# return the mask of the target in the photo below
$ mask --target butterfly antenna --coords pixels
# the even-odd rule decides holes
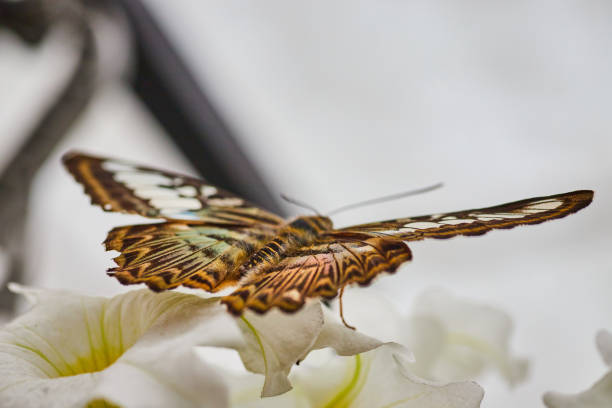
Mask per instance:
[[[416,195],[434,190],[439,188],[443,186],[443,183],[440,182],[429,186],[417,189],[407,191],[377,198],[363,201],[343,206],[328,212],[328,216],[351,209],[397,199],[409,196]]]
[[[313,211],[316,215],[321,215],[318,210],[317,210],[313,207],[303,202],[291,197],[286,196],[286,195],[281,193],[280,195],[282,199],[290,203],[303,208]]]

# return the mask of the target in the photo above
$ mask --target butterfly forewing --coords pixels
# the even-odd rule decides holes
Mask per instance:
[[[83,185],[87,194],[91,197],[92,203],[100,206],[106,211],[113,211],[130,213],[152,218],[163,218],[169,220],[194,221],[217,223],[250,225],[255,224],[268,224],[277,226],[283,223],[282,218],[259,208],[232,194],[196,178],[132,164],[125,161],[106,159],[75,153],[64,155],[63,161],[67,168],[77,181]]]
[[[427,238],[448,238],[459,235],[481,235],[493,229],[508,229],[520,225],[535,224],[554,219],[564,217],[589,205],[593,197],[593,192],[583,190],[562,194],[528,199],[491,207],[398,219],[346,227],[340,230],[347,233],[368,233],[377,236],[393,236],[405,241],[421,240]]]

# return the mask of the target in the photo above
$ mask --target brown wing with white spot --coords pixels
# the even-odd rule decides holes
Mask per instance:
[[[536,224],[550,220],[564,217],[578,211],[591,203],[594,191],[583,190],[549,196],[532,198],[491,207],[439,214],[405,218],[346,227],[337,231],[348,233],[366,233],[375,236],[391,236],[406,241],[413,241],[428,238],[435,238],[442,239],[460,235],[470,236],[483,234],[493,229],[509,229],[519,225]]]
[[[229,295],[222,298],[222,303],[226,304],[230,312],[239,315],[247,308],[263,314],[272,307],[277,307],[286,312],[295,312],[302,307],[306,299],[315,297],[334,298],[340,289],[348,284],[357,283],[363,286],[368,285],[374,277],[383,272],[394,272],[400,264],[411,259],[411,253],[407,245],[398,239],[351,235],[336,234],[332,236],[323,236],[312,245],[299,248],[266,269],[254,275],[248,275],[240,281],[240,287]]]
[[[282,218],[259,208],[228,192],[193,177],[136,165],[125,161],[107,159],[76,153],[68,153],[63,158],[64,164],[77,181],[83,185],[92,202],[107,211],[130,213],[152,218],[162,218],[174,221],[194,221],[198,222],[249,225],[262,223],[277,226],[283,223]]]

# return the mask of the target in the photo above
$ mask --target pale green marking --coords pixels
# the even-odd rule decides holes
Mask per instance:
[[[122,320],[124,303],[122,302],[121,301],[118,313],[119,314],[118,319],[118,324],[119,344],[119,356],[123,355],[124,349],[123,337],[122,326]]]
[[[449,343],[450,342],[454,344],[466,346],[476,350],[480,350],[491,357],[503,371],[508,371],[509,369],[503,356],[499,351],[492,347],[487,343],[472,336],[467,335],[463,333],[452,332],[448,334]]]
[[[349,398],[344,407],[348,407],[359,395],[362,391],[368,378],[370,368],[371,364],[371,359],[365,359],[365,364],[362,371],[362,375],[359,378],[358,384],[355,387]]]
[[[362,364],[361,357],[358,353],[355,357],[355,366],[352,377],[345,387],[328,402],[324,407],[327,408],[336,408],[342,406],[348,406],[348,403],[355,398],[351,398],[347,401],[344,401],[354,389],[357,386],[359,378],[361,374]]]
[[[196,256],[200,251],[211,248],[220,244],[228,245],[222,241],[217,241],[207,246],[198,248],[196,251],[190,252],[185,250],[181,250],[181,256],[172,260],[168,263],[160,263],[160,265],[146,271],[142,276],[144,277],[155,276],[159,271],[169,267],[185,261]],[[211,263],[213,261],[221,254],[226,250],[224,249],[216,251],[215,249],[213,257],[204,257],[206,260],[211,259]]]
[[[83,373],[90,372],[90,371],[84,363],[82,358],[77,356],[75,362],[76,367],[73,368],[71,365],[71,369],[76,372],[75,373],[75,374],[79,374]]]
[[[106,303],[101,304],[100,328],[101,336],[103,350],[105,359],[104,366],[107,367],[113,362],[109,353],[109,345],[107,340],[105,331],[104,327],[105,323],[104,321],[106,313]]]
[[[64,375],[60,369],[52,362],[41,352],[32,347],[30,347],[26,345],[18,343],[13,343],[14,346],[24,349],[33,353],[37,355],[46,362],[56,371],[57,375],[57,377],[60,377],[65,376]],[[47,374],[49,378],[55,378],[55,377],[48,374],[48,373],[44,373]]]
[[[8,389],[12,387],[20,384],[26,382],[30,381],[31,380],[26,378],[9,384],[1,388],[0,387],[0,392],[3,392]]]
[[[82,299],[81,304],[83,311],[84,322],[85,324],[88,338],[88,342],[90,347],[91,361],[93,364],[93,369],[86,370],[86,372],[99,371],[96,358],[95,348],[93,343],[93,339],[91,331],[87,317],[87,310],[84,304]],[[84,358],[83,361],[88,362]],[[78,360],[82,360],[80,357]]]
[[[70,365],[64,358],[57,348],[46,339],[38,333],[33,329],[29,327],[24,325],[20,325],[21,328],[28,331],[39,338],[41,340],[46,343],[49,347],[59,358],[64,364],[71,372],[71,374],[76,374],[72,367]],[[12,334],[16,336],[17,336],[13,330]],[[66,374],[61,374],[64,375]]]
[[[382,408],[392,408],[397,406],[405,402],[418,399],[425,395],[429,394],[431,393],[422,392],[424,393],[419,393],[415,395],[399,400],[390,403],[381,407]]]
[[[86,407],[87,408],[120,408],[120,407],[107,401],[102,399],[98,399],[98,400],[91,401]]]
[[[35,363],[24,358],[20,357],[19,356],[20,359],[36,369],[49,378],[56,378],[45,371],[45,370]],[[11,352],[4,350],[0,350],[0,354],[6,354],[12,357],[16,356]],[[0,344],[17,348],[21,348],[16,344],[12,343],[0,343]],[[8,386],[4,388],[0,388],[0,391],[6,389]],[[9,386],[11,385],[10,383]]]
[[[268,367],[267,359],[266,355],[262,340],[261,339],[257,331],[253,325],[242,315],[241,318],[252,332],[260,348],[264,362],[264,373],[267,377]]]

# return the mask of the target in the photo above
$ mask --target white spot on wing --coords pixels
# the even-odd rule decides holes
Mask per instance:
[[[519,219],[525,217],[525,214],[519,213],[492,213],[488,214],[484,213],[475,213],[469,215],[474,216],[479,220],[484,221],[494,220],[515,219]]]
[[[428,222],[412,222],[404,225],[405,228],[423,229],[434,228],[438,227],[439,225],[438,223]]]
[[[218,193],[218,191],[216,187],[208,185],[205,185],[201,187],[201,189],[202,195],[205,197],[209,197]]]
[[[197,193],[197,191],[195,187],[191,186],[183,186],[175,189],[177,192],[183,196],[188,197],[196,197]]]
[[[404,232],[401,229],[399,230],[389,230],[375,231],[378,233],[388,235],[393,235],[397,233],[398,232]]]
[[[207,200],[207,204],[215,206],[228,206],[233,207],[242,205],[245,201],[239,198],[214,198],[216,199],[211,199]]]
[[[119,172],[115,174],[114,178],[118,181],[123,183],[127,186],[133,189],[137,189],[139,187],[148,186],[171,185],[171,179],[161,174],[155,173],[151,173],[137,172],[131,171],[129,172]]]
[[[414,228],[407,228],[403,227],[405,228],[400,228],[398,231],[398,232],[403,233],[410,232],[414,232],[418,230]]]
[[[159,198],[162,199],[169,199],[178,198],[178,193],[172,189],[163,188],[155,187],[141,187],[134,190],[134,195],[140,198],[147,199]]]
[[[195,198],[185,198],[179,197],[173,198],[161,197],[157,197],[150,200],[152,206],[162,209],[173,208],[179,210],[196,210],[202,207],[201,203]]]
[[[123,163],[115,161],[104,161],[101,165],[102,169],[107,171],[110,172],[132,172],[136,170],[133,166]]]
[[[557,208],[562,205],[563,201],[553,200],[551,201],[543,201],[534,203],[527,206],[526,208],[532,210],[539,210],[543,211],[556,209]]]
[[[301,298],[300,293],[297,289],[293,289],[283,294],[283,298],[294,302],[299,302]]]
[[[450,219],[446,220],[439,221],[440,224],[451,225],[467,224],[472,223],[476,221],[475,219]]]

